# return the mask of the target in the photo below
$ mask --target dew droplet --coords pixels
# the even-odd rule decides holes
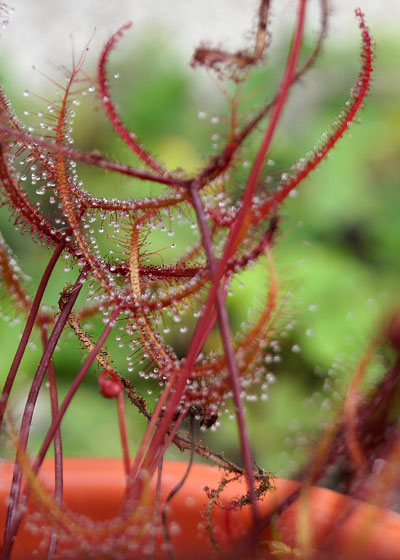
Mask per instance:
[[[185,499],[185,506],[191,508],[196,506],[196,501],[194,497],[189,495]]]
[[[276,377],[273,373],[269,372],[268,372],[265,377],[267,382],[271,384],[272,384],[276,382]]]
[[[175,522],[171,522],[169,526],[169,532],[172,537],[172,535],[176,535],[176,536],[181,534],[182,530],[180,526],[180,525]]]

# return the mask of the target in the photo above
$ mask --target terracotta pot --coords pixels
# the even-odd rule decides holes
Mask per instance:
[[[400,560],[400,515],[360,502],[326,489],[312,487],[308,503],[309,519],[311,530],[311,542],[313,550],[329,549],[329,558],[375,560]],[[219,558],[218,554],[211,544],[205,521],[205,511],[208,499],[204,491],[205,486],[216,489],[221,481],[221,471],[206,465],[195,464],[184,486],[171,500],[167,518],[174,555],[177,560]],[[104,522],[107,529],[107,520],[113,519],[117,514],[124,488],[124,477],[121,460],[115,459],[81,458],[67,458],[64,467],[64,500],[69,509],[96,521]],[[299,523],[298,504],[294,503],[280,517],[275,526],[274,532],[266,531],[261,536],[266,558],[298,558],[292,548],[296,548]],[[212,524],[215,536],[222,550],[230,557],[237,543],[248,531],[251,524],[250,510],[247,506],[240,509],[225,509],[215,506],[212,510]],[[45,546],[47,538],[38,532],[39,517],[43,520],[40,507],[32,498],[16,540],[11,558],[15,560],[41,559],[46,557]],[[61,539],[57,549],[59,556],[67,558],[144,558],[142,554],[136,555],[124,548],[130,537],[125,535],[124,547],[118,548],[118,540],[113,541],[114,553],[103,553],[104,547],[92,540],[90,554],[71,551],[71,546],[79,547],[82,543],[79,535],[75,535],[74,546],[69,539]],[[266,514],[299,486],[297,482],[284,479],[276,479],[276,491],[268,493],[259,504],[262,516]],[[181,479],[187,464],[178,462],[165,462],[162,484],[162,500]],[[4,529],[6,506],[12,465],[4,462],[0,467],[0,526]],[[220,497],[220,504],[226,503],[245,493],[245,484],[234,482],[227,485]],[[40,479],[51,487],[53,461],[46,461],[42,468]],[[154,559],[169,558],[160,535],[156,540]],[[154,482],[152,482],[149,500],[154,500]],[[281,541],[286,544],[270,545],[266,541]],[[325,553],[321,552],[316,558],[323,558]],[[81,520],[82,527],[86,522]]]

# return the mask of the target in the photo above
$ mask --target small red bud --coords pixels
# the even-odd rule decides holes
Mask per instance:
[[[102,371],[99,375],[98,380],[101,392],[104,397],[109,398],[117,397],[122,390],[122,386],[121,382],[117,379],[112,377],[110,373],[106,371]]]

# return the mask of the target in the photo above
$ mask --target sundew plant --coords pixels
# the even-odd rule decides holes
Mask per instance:
[[[223,135],[198,170],[169,169],[124,122],[113,96],[113,53],[121,41],[130,41],[131,23],[125,24],[106,41],[98,60],[95,78],[85,70],[85,51],[69,70],[62,68],[62,82],[52,79],[58,92],[37,112],[38,126],[25,125],[15,113],[4,89],[0,90],[0,165],[1,205],[7,207],[17,235],[24,235],[25,244],[38,243],[49,259],[37,287],[28,284],[4,238],[0,237],[0,267],[3,290],[19,316],[25,318],[18,347],[5,382],[0,399],[0,424],[15,456],[0,558],[10,558],[30,493],[44,506],[48,528],[48,558],[62,557],[59,544],[68,539],[85,548],[86,557],[95,557],[104,542],[103,555],[116,543],[133,558],[142,558],[153,529],[148,527],[149,516],[135,514],[145,501],[149,478],[162,475],[164,454],[171,445],[190,452],[189,470],[194,454],[218,466],[227,476],[243,477],[248,489],[233,507],[249,507],[254,529],[241,544],[255,550],[258,532],[272,521],[260,515],[258,503],[271,488],[268,464],[256,467],[246,425],[245,402],[267,394],[271,377],[267,355],[278,342],[282,315],[287,312],[274,256],[282,228],[281,208],[332,150],[358,116],[370,87],[374,53],[362,10],[354,10],[361,37],[360,68],[342,109],[313,146],[304,146],[304,156],[282,175],[271,174],[270,153],[289,95],[295,95],[297,82],[304,79],[320,53],[328,25],[327,0],[320,1],[321,26],[313,48],[303,48],[308,1],[297,0],[293,34],[277,86],[265,92],[263,105],[249,110],[247,87],[253,72],[265,66],[270,39],[270,0],[260,0],[252,43],[235,53],[204,43],[195,50],[190,66],[204,71],[223,93],[229,111]],[[360,387],[377,346],[383,344],[399,349],[399,325],[395,317],[372,344],[356,369],[338,413],[300,474],[306,487],[324,478],[335,465],[347,465],[347,487],[365,499],[372,499],[378,485],[383,506],[394,485],[393,466],[399,458],[398,426],[389,415],[389,402],[399,375],[398,358],[368,394],[360,396]],[[74,513],[63,506],[63,417],[88,376],[98,376],[100,397],[116,398],[126,487],[118,518],[100,530],[80,518],[81,531],[75,535]],[[132,164],[106,157],[96,144],[88,152],[75,149],[73,130],[76,109],[83,99],[108,118],[110,136],[120,138]],[[251,320],[234,329],[226,306],[233,281],[257,264],[265,269],[265,284],[259,286],[258,307]],[[42,350],[19,421],[13,416],[10,395],[34,331],[40,334]],[[233,414],[237,425],[240,465],[205,445],[193,435],[195,424],[203,430],[215,429]],[[72,333],[79,343],[81,368],[74,373],[65,395],[60,399],[56,352],[60,341]],[[43,385],[49,387],[51,417],[38,452],[32,455],[30,433],[35,408]],[[148,421],[135,456],[131,457],[125,415],[127,401]],[[59,285],[59,299],[44,307],[43,295],[59,261],[75,274],[74,281]],[[50,448],[55,452],[55,493],[48,494],[36,477]],[[173,243],[175,232],[189,241],[180,252],[157,263],[151,256],[163,254],[158,234],[163,233],[165,245]],[[82,181],[87,165],[110,184],[106,197],[96,193],[96,185]],[[160,528],[169,557],[174,557],[165,516],[149,524]],[[299,497],[298,490],[278,507],[278,515]],[[373,466],[380,456],[387,466],[377,473]],[[118,186],[124,182],[130,195],[119,196]],[[183,333],[188,338],[184,352],[181,342]],[[180,430],[189,419],[190,433]],[[133,537],[128,520],[137,527]],[[97,541],[92,553],[87,544]]]

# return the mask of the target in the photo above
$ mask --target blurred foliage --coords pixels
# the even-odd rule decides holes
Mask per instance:
[[[400,262],[398,256],[400,193],[398,186],[400,154],[400,103],[396,88],[399,46],[383,39],[378,46],[374,83],[359,125],[355,125],[319,170],[313,173],[296,197],[290,200],[283,211],[275,257],[283,300],[288,299],[279,320],[281,353],[270,369],[276,379],[265,400],[249,403],[248,419],[258,465],[283,475],[296,471],[313,443],[313,434],[333,412],[348,379],[371,338],[378,332],[386,318],[397,306]],[[209,79],[205,73],[198,76],[189,73],[178,58],[151,36],[131,53],[114,55],[110,65],[120,77],[112,83],[124,119],[150,149],[172,168],[198,169],[217,148],[212,144],[222,144],[229,109],[221,85]],[[338,46],[323,53],[317,64],[295,89],[271,152],[271,176],[278,176],[312,148],[343,107],[358,71],[359,56],[357,46],[344,51]],[[65,453],[72,454],[119,453],[116,411],[113,403],[102,398],[98,392],[96,375],[90,375],[63,423]],[[86,151],[96,149],[115,159],[138,163],[111,131],[99,107],[93,112],[93,99],[83,99],[77,111],[75,137],[80,148]],[[229,308],[234,326],[250,318],[265,287],[268,272],[265,266],[257,265],[234,286]],[[14,233],[5,208],[0,208],[0,217],[5,236],[30,280],[25,283],[32,294],[48,257],[43,248]],[[133,182],[79,166],[86,188],[102,197],[118,190],[125,197],[151,194],[156,187],[141,185],[140,193],[135,194]],[[253,111],[268,96],[279,79],[280,53],[267,71],[260,69],[245,87],[247,112]],[[1,378],[5,378],[21,330],[21,318],[15,318],[11,305],[3,300],[1,310],[8,319],[0,323]],[[79,367],[81,351],[71,336],[66,336],[58,352],[56,364],[57,375],[67,384]],[[221,429],[201,435],[216,449],[235,459],[236,425],[224,415]],[[14,409],[17,414],[39,356],[38,339],[34,339],[29,355],[24,360],[14,397]],[[60,289],[73,277],[59,266],[46,294],[46,304],[56,306]],[[133,449],[142,433],[143,422],[133,409],[128,412]],[[48,404],[43,394],[34,425],[34,437],[42,435],[42,416],[48,415]],[[11,75],[6,80],[9,98],[18,100],[17,111],[21,115],[24,108],[19,91],[13,91]],[[372,376],[378,375],[385,363],[384,355],[371,366]],[[175,238],[176,254],[189,243],[187,237]],[[168,251],[161,251],[154,262],[168,262]],[[124,366],[116,355],[115,364],[124,372]],[[139,379],[137,384],[146,393],[146,383]],[[174,343],[184,347],[185,340]]]

